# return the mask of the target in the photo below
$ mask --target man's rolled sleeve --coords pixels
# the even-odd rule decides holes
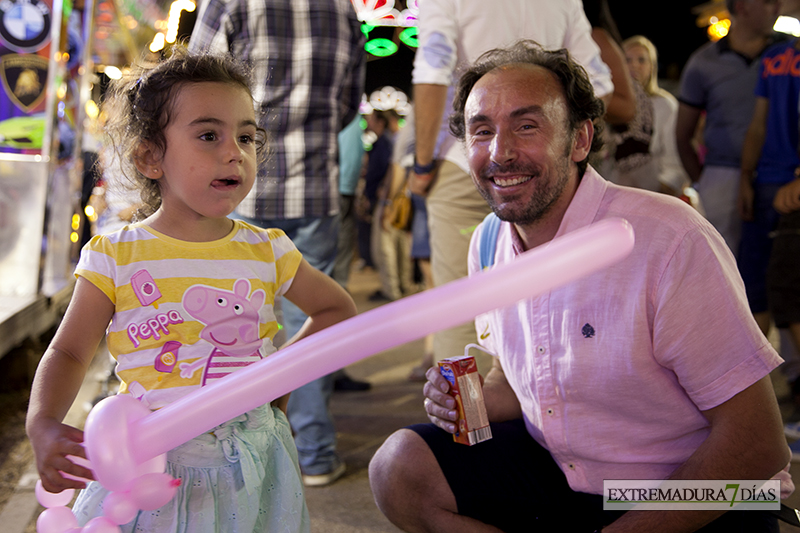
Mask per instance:
[[[656,289],[654,332],[654,355],[660,364],[673,370],[682,387],[701,411],[718,406],[765,376],[782,362],[780,358],[760,331],[749,310],[742,282],[733,257],[720,237],[708,226],[689,231],[671,257]]]
[[[453,15],[456,8],[450,0],[421,1],[418,22],[418,32],[419,46],[416,52],[412,74],[412,84],[429,84],[450,86],[453,81],[453,74],[456,68],[458,54],[456,42],[458,35],[458,29]]]

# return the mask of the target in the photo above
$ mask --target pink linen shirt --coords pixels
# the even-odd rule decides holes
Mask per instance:
[[[506,376],[520,402],[528,431],[543,446],[549,450],[574,491],[602,494],[604,479],[664,479],[685,461],[709,435],[709,423],[701,412],[719,405],[765,376],[782,362],[752,318],[733,256],[716,230],[689,206],[673,197],[609,184],[589,166],[560,226],[557,237],[603,219],[617,217],[628,219],[635,231],[635,249],[622,262],[537,298],[479,316],[474,323],[481,343],[499,357]],[[513,225],[503,222],[498,237],[494,264],[507,263],[524,250]],[[472,239],[469,262],[471,276],[480,268],[478,247],[482,226],[477,227]]]

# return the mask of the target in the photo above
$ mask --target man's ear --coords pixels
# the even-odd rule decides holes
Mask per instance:
[[[586,159],[590,153],[594,134],[594,128],[591,120],[585,120],[582,124],[577,127],[573,135],[573,143],[571,157],[572,161],[577,163]]]
[[[137,148],[134,153],[134,162],[136,167],[143,176],[152,179],[158,179],[162,176],[161,163],[161,157],[157,152],[154,145],[144,140]]]

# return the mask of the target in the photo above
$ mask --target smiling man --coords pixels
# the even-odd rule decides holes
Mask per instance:
[[[768,373],[781,362],[751,317],[734,260],[718,232],[689,206],[671,197],[610,184],[586,164],[589,154],[599,148],[594,122],[604,112],[583,70],[563,51],[546,51],[529,41],[485,54],[460,78],[450,128],[465,144],[473,181],[500,221],[493,263],[501,264],[552,239],[607,218],[627,218],[637,235],[633,252],[619,264],[533,299],[476,318],[481,344],[497,356],[482,385],[494,438],[471,447],[452,442],[456,416],[447,381],[431,368],[425,388],[425,408],[431,422],[396,431],[377,452],[370,465],[370,478],[377,504],[392,522],[407,531],[696,531],[778,531],[775,520],[762,512],[670,511],[603,512],[602,492],[604,479],[769,479],[788,463],[789,455]],[[487,223],[475,231],[470,248],[470,273],[480,271],[479,248]]]

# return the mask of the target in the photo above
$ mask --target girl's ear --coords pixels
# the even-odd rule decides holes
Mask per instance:
[[[163,175],[160,165],[161,159],[151,142],[143,141],[134,152],[134,162],[136,167],[143,176],[152,179],[158,179]]]

